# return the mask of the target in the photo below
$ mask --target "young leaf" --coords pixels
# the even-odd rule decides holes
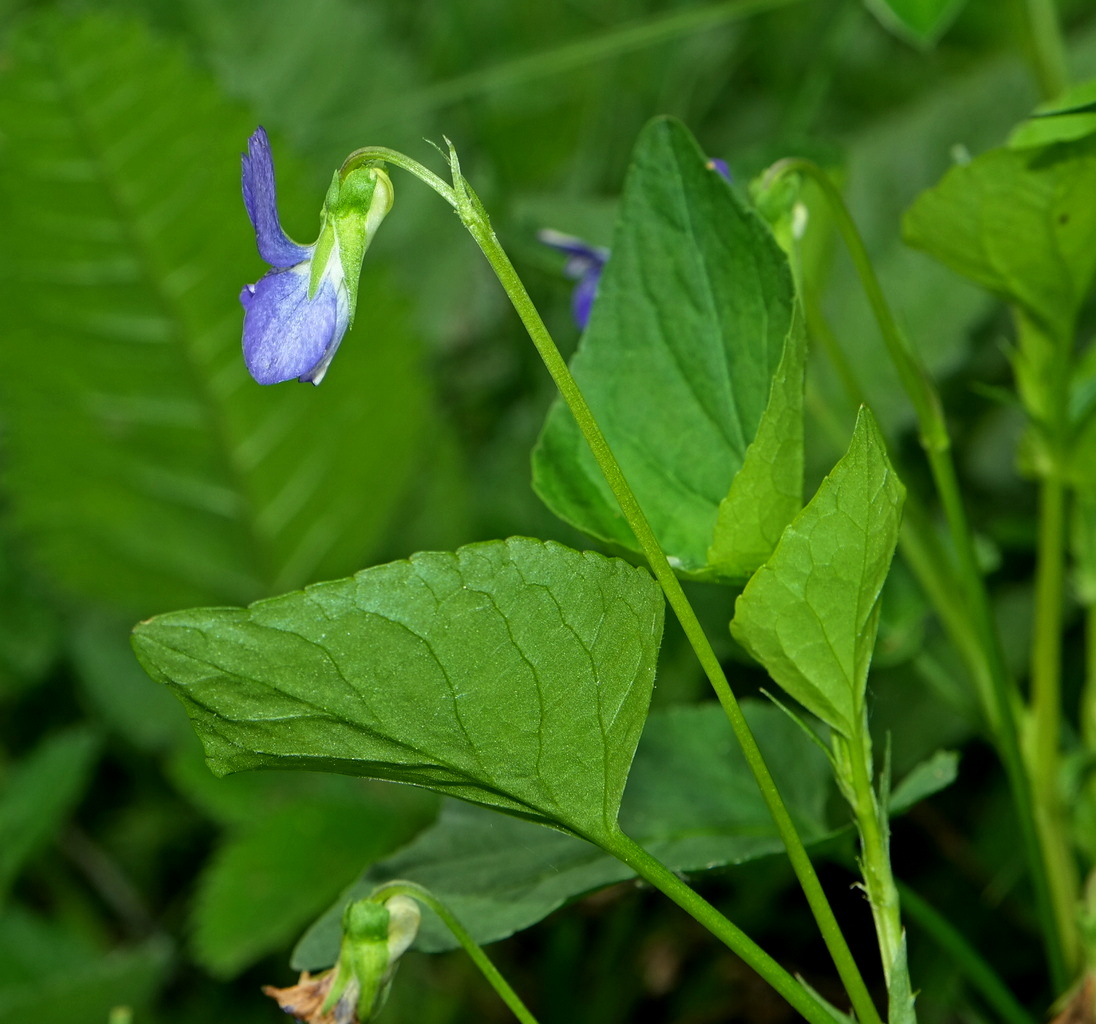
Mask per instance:
[[[772,383],[772,392],[757,433],[747,450],[742,465],[720,506],[707,561],[720,574],[733,577],[746,577],[765,561],[775,546],[783,529],[803,506],[803,382],[806,341],[801,318],[796,316],[786,342],[784,353]]]
[[[931,45],[941,36],[965,5],[966,0],[865,0],[866,6],[873,12],[883,25],[896,34],[920,45]]]
[[[786,260],[767,228],[718,174],[707,168],[704,156],[684,127],[669,118],[651,122],[640,135],[625,185],[610,259],[603,274],[588,330],[572,363],[573,372],[667,554],[684,572],[744,576],[756,566],[756,526],[747,524],[751,539],[744,549],[753,563],[744,566],[730,536],[735,527],[729,515],[741,505],[734,495],[723,515],[715,555],[727,562],[708,563],[721,506],[768,416],[777,421],[755,458],[756,465],[743,495],[759,505],[756,519],[781,526],[789,519],[788,496],[800,492],[801,418],[783,414],[797,399],[793,356],[783,365],[789,383],[773,387],[793,327],[794,290]],[[567,408],[559,401],[551,410],[533,457],[534,485],[543,500],[559,517],[604,540],[634,548],[636,543]],[[775,445],[784,445],[786,459],[770,462]]]
[[[936,186],[922,194],[906,214],[903,225],[906,241],[1019,308],[1044,330],[1058,337],[1071,337],[1077,313],[1091,286],[1096,266],[1096,192],[1091,185],[1096,173],[1096,136],[1042,150],[995,149],[983,154],[969,163],[953,167]]]
[[[787,527],[770,559],[753,577],[737,600],[731,632],[789,694],[837,732],[851,737],[861,725],[864,691],[879,618],[880,596],[897,540],[904,490],[888,461],[883,441],[868,409],[862,409],[848,450],[803,511]]]
[[[135,627],[133,646],[151,676],[172,686],[187,708],[215,773],[260,767],[310,768],[412,783],[573,831],[594,840],[613,831],[624,785],[647,711],[662,628],[662,593],[645,570],[552,543],[516,538],[467,546],[454,553],[427,553],[246,607],[200,609],[164,615]]]
[[[4,159],[0,167],[0,210],[6,238],[0,257],[0,300],[5,311],[5,344],[0,347],[0,390],[5,422],[5,471],[16,526],[33,544],[35,558],[69,589],[134,614],[204,602],[243,601],[358,568],[386,527],[414,464],[426,395],[404,310],[374,263],[364,272],[356,328],[343,344],[337,369],[320,389],[294,385],[263,389],[249,380],[240,356],[240,288],[263,273],[241,200],[239,155],[255,123],[191,66],[185,49],[156,40],[141,24],[102,15],[68,18],[46,16],[25,18],[0,75],[0,121],[4,126]],[[284,206],[298,194],[294,164],[279,147],[278,168]],[[307,196],[311,231],[323,195]]]
[[[374,866],[303,936],[292,961],[299,970],[329,966],[338,950],[342,909],[351,900],[365,895],[376,885],[396,877],[412,879],[428,887],[447,903],[480,943],[495,941],[530,926],[573,898],[632,876],[627,867],[595,847],[555,831],[451,801],[445,804],[437,822],[394,856]],[[674,871],[690,872],[744,862],[784,849],[757,786],[717,704],[711,703],[653,712],[644,730],[621,807],[621,827]],[[743,710],[805,841],[812,843],[834,834],[825,810],[833,794],[833,777],[825,755],[783,712],[765,702],[743,701]],[[456,941],[440,922],[427,913],[416,946],[431,951],[453,948]]]

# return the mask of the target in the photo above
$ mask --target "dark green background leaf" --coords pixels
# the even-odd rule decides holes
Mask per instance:
[[[135,627],[133,646],[152,677],[171,685],[187,707],[213,770],[222,773],[260,767],[310,768],[414,783],[597,838],[614,828],[621,794],[647,711],[662,627],[662,593],[645,570],[552,543],[516,538],[467,546],[454,553],[426,553],[240,609],[198,609],[161,616]]]
[[[5,779],[0,798],[0,905],[22,865],[53,839],[82,795],[91,775],[100,747],[98,737],[87,727],[77,726],[43,740]]]
[[[201,875],[194,908],[193,946],[196,960],[219,977],[233,976],[266,954],[282,949],[302,928],[333,900],[360,868],[362,860],[379,859],[410,838],[422,822],[392,806],[369,800],[363,789],[356,800],[350,791],[341,799],[292,800],[260,816],[253,813],[249,824],[229,835]]]
[[[374,886],[397,877],[418,881],[444,900],[480,943],[495,941],[530,926],[575,897],[633,876],[627,867],[591,845],[551,830],[457,802],[446,802],[437,822],[394,856],[373,866],[302,938],[292,958],[296,969],[317,969],[332,964],[338,948],[342,910],[348,901],[366,896]],[[638,749],[620,812],[623,830],[676,871],[695,872],[744,862],[784,850],[759,791],[718,704],[707,704],[652,712]],[[846,826],[843,820],[831,821],[826,812],[836,794],[830,765],[822,750],[783,711],[764,701],[744,700],[743,710],[805,842],[815,844]],[[895,813],[952,781],[936,757],[909,774],[925,786],[898,785],[890,809]],[[455,939],[434,915],[427,913],[416,946],[429,951],[455,948]]]
[[[793,287],[786,260],[767,228],[717,173],[707,168],[704,155],[680,123],[665,118],[649,124],[639,138],[625,185],[608,265],[603,273],[591,320],[571,368],[660,541],[675,566],[691,573],[706,569],[719,509],[761,425],[793,320]],[[558,516],[599,538],[633,548],[636,543],[568,410],[557,400],[550,413],[533,458],[534,486]],[[765,517],[779,518],[787,509],[780,493]],[[759,497],[770,495],[760,479],[752,484]],[[782,482],[782,491],[794,491],[796,484]]]
[[[106,1024],[108,1014],[114,1006],[129,1005],[136,1013],[135,1021],[142,1021],[147,1004],[168,975],[172,954],[171,944],[161,936],[133,946],[104,950],[71,928],[15,907],[0,916],[0,1024],[84,1024]]]
[[[377,884],[400,876],[418,881],[444,900],[480,942],[494,941],[533,924],[571,898],[633,876],[629,868],[586,842],[531,824],[452,802],[445,805],[438,822],[397,855],[369,869],[364,878],[304,936],[294,955],[294,966],[303,969],[330,965],[337,950],[342,909],[347,900],[364,896]],[[653,713],[648,720],[628,782],[620,817],[622,829],[674,870],[691,872],[741,862],[784,849],[769,814],[719,705],[712,703]],[[746,701],[743,708],[806,842],[815,842],[835,831],[825,814],[834,785],[826,756],[780,709],[758,701]],[[427,950],[450,949],[456,944],[441,922],[428,913],[416,945]]]

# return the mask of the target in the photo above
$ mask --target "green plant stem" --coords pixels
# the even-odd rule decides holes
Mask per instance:
[[[868,729],[866,712],[861,712],[861,727],[855,736],[847,737],[834,733],[831,741],[841,788],[852,809],[860,839],[860,866],[875,926],[888,992],[911,991],[903,939],[899,897],[890,862],[888,825],[881,813],[874,789],[870,735]],[[898,1017],[892,1006],[891,1022]]]
[[[666,895],[723,942],[761,976],[765,978],[779,994],[811,1024],[834,1024],[834,1019],[829,1009],[817,1000],[815,996],[710,904],[664,865],[619,830],[605,849],[631,868],[639,876]]]
[[[899,883],[900,894],[907,916],[930,936],[941,950],[950,956],[953,963],[974,989],[978,991],[995,1014],[1006,1024],[1037,1024],[1036,1019],[1024,1009],[998,975],[948,919],[939,913],[916,893]]]
[[[1065,90],[1068,79],[1066,51],[1054,0],[1018,0],[1024,25],[1027,32],[1030,56],[1041,95],[1044,100],[1054,99]]]
[[[1064,950],[1065,946],[1051,891],[1051,871],[1034,808],[1033,796],[1020,745],[1016,713],[1016,687],[1006,668],[985,584],[980,570],[950,450],[950,440],[941,403],[933,383],[915,356],[893,317],[859,233],[839,190],[821,167],[807,159],[793,158],[774,163],[765,176],[770,185],[787,174],[806,174],[820,189],[848,250],[890,355],[917,416],[921,441],[945,515],[954,552],[958,560],[959,582],[977,632],[989,675],[991,703],[983,709],[1002,758],[1019,823],[1044,938],[1047,963],[1055,989],[1062,992],[1069,981]]]
[[[1060,735],[1062,717],[1061,664],[1065,579],[1067,486],[1066,479],[1070,440],[1069,401],[1072,333],[1046,331],[1021,312],[1017,316],[1020,348],[1045,349],[1049,354],[1039,379],[1041,390],[1024,392],[1041,450],[1038,520],[1033,637],[1031,657],[1030,731],[1025,748],[1034,796],[1039,834],[1048,868],[1052,898],[1067,965],[1075,970],[1080,964],[1080,939],[1077,921],[1079,884],[1062,801]]]
[[[427,889],[415,883],[404,880],[394,880],[380,886],[370,894],[370,899],[380,901],[399,895],[408,896],[426,905],[441,919],[501,998],[522,1024],[537,1024],[537,1020],[527,1008],[495,966],[451,911]]]
[[[715,653],[590,408],[505,251],[499,243],[480,200],[462,176],[455,151],[448,147],[453,183],[452,187],[417,162],[395,151],[377,147],[358,149],[345,160],[341,173],[370,160],[385,160],[418,176],[454,207],[496,274],[588,444],[669,603],[677,617],[722,706],[762,794],[839,975],[861,1024],[879,1024],[881,1020],[804,846]]]

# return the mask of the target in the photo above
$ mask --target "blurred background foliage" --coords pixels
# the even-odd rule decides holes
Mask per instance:
[[[133,620],[184,605],[243,602],[418,551],[519,533],[590,546],[538,504],[529,486],[528,455],[552,397],[550,384],[486,265],[444,206],[405,176],[396,177],[397,205],[367,258],[356,324],[322,388],[253,386],[239,360],[239,288],[263,273],[239,195],[239,153],[259,122],[273,137],[284,223],[293,237],[310,242],[330,171],[357,145],[384,144],[431,163],[429,140],[448,136],[564,350],[577,341],[559,257],[534,239],[545,226],[605,244],[634,136],[653,114],[676,114],[742,183],[781,155],[812,155],[837,172],[902,322],[953,398],[954,423],[1011,656],[1024,665],[1033,496],[1014,468],[1019,417],[985,388],[1008,384],[1005,317],[986,297],[900,244],[899,214],[959,156],[997,145],[1038,100],[1018,4],[971,0],[934,49],[918,48],[890,34],[859,0],[772,0],[709,4],[675,0],[431,0],[402,6],[374,0],[101,0],[53,4],[3,0],[0,4],[0,978],[0,1024],[102,1022],[113,1005],[134,1006],[136,1024],[278,1020],[258,985],[289,982],[288,954],[299,935],[365,868],[408,841],[437,814],[435,800],[415,791],[335,777],[272,774],[213,779],[179,706],[144,677],[127,647]],[[890,583],[873,683],[875,725],[900,773],[942,745],[966,745],[960,783],[895,824],[896,873],[941,907],[1038,1013],[1046,1006],[1009,806],[956,661],[901,569]],[[541,926],[494,949],[543,1021],[784,1021],[789,1011],[724,950],[657,895],[623,884],[562,909]],[[781,860],[772,857],[705,880],[705,892],[784,963],[833,998],[832,972]],[[816,215],[804,254],[814,292],[893,436],[907,439],[908,417],[850,268]],[[409,955],[386,1014],[392,1023],[506,1020],[506,1012],[459,955]],[[912,969],[924,1021],[989,1020],[928,934],[911,926]],[[809,492],[846,444],[853,413],[822,359],[809,371]],[[826,846],[821,872],[868,965],[875,965],[867,910],[851,884],[848,836]],[[655,704],[691,703],[707,697],[699,672],[671,624],[664,645]],[[1088,0],[1061,0],[1074,79],[1096,75],[1096,17]],[[727,659],[737,657],[725,628],[734,594],[698,585],[692,591]]]

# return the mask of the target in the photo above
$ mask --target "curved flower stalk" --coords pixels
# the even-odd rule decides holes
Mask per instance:
[[[244,307],[243,350],[247,369],[259,384],[272,384],[292,379],[319,384],[354,317],[361,264],[369,244],[393,202],[393,187],[387,174],[377,162],[335,172],[324,202],[319,239],[308,247],[292,241],[282,229],[277,209],[273,160],[266,131],[260,126],[252,135],[242,159],[242,186],[245,205],[253,226],[260,255],[272,267],[258,283],[246,285],[239,296]]]
[[[572,297],[572,313],[576,324],[582,331],[587,327],[603,270],[610,254],[609,249],[592,245],[579,238],[546,228],[539,231],[537,237],[539,241],[567,255],[563,270],[564,276],[577,282]],[[733,179],[728,165],[723,159],[713,158],[708,161],[707,168],[715,171],[730,183]]]

